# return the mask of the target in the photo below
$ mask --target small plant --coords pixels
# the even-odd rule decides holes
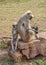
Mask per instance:
[[[3,64],[4,65],[14,65],[14,61],[12,61],[9,57],[8,59],[4,59]]]
[[[2,48],[6,49],[7,47],[7,43],[2,43],[0,46],[0,48]]]
[[[35,60],[33,63],[33,65],[44,65],[44,62],[41,60]]]
[[[44,60],[44,65],[46,65],[46,60]]]

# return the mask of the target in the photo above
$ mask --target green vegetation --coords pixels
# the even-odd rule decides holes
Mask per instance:
[[[7,47],[7,43],[0,43],[0,48],[6,49]]]
[[[41,60],[35,60],[33,63],[33,65],[44,65],[44,62]]]
[[[12,60],[9,58],[7,59],[1,60],[0,63],[2,63],[2,65],[42,65],[46,65],[46,60],[42,61],[43,60],[36,60],[33,62],[28,62],[28,64],[26,62],[22,63],[24,62],[20,63],[17,63]]]
[[[26,2],[30,0],[28,0],[0,0],[0,2]]]

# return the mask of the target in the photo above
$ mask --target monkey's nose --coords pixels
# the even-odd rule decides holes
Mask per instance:
[[[32,15],[32,18],[34,18],[34,15]]]

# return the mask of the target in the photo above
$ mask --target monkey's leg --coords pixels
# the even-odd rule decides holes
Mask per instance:
[[[17,43],[16,42],[18,34],[17,33],[17,28],[15,24],[12,29],[12,50],[15,51],[16,51],[15,48],[17,45],[16,46]]]
[[[35,34],[36,39],[39,39],[39,35],[37,34]]]
[[[12,51],[14,52],[15,51],[14,47],[13,38],[11,41]]]
[[[17,51],[17,47],[19,39],[18,37],[18,33],[17,36],[17,38],[15,42],[15,51]]]
[[[19,38],[18,40],[18,35],[17,33],[15,38],[13,38],[12,43],[12,48],[13,52],[16,52],[17,50],[17,46]]]

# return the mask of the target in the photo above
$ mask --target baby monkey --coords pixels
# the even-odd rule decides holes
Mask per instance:
[[[32,28],[35,34],[36,39],[39,39],[38,30],[38,26],[32,26]]]

